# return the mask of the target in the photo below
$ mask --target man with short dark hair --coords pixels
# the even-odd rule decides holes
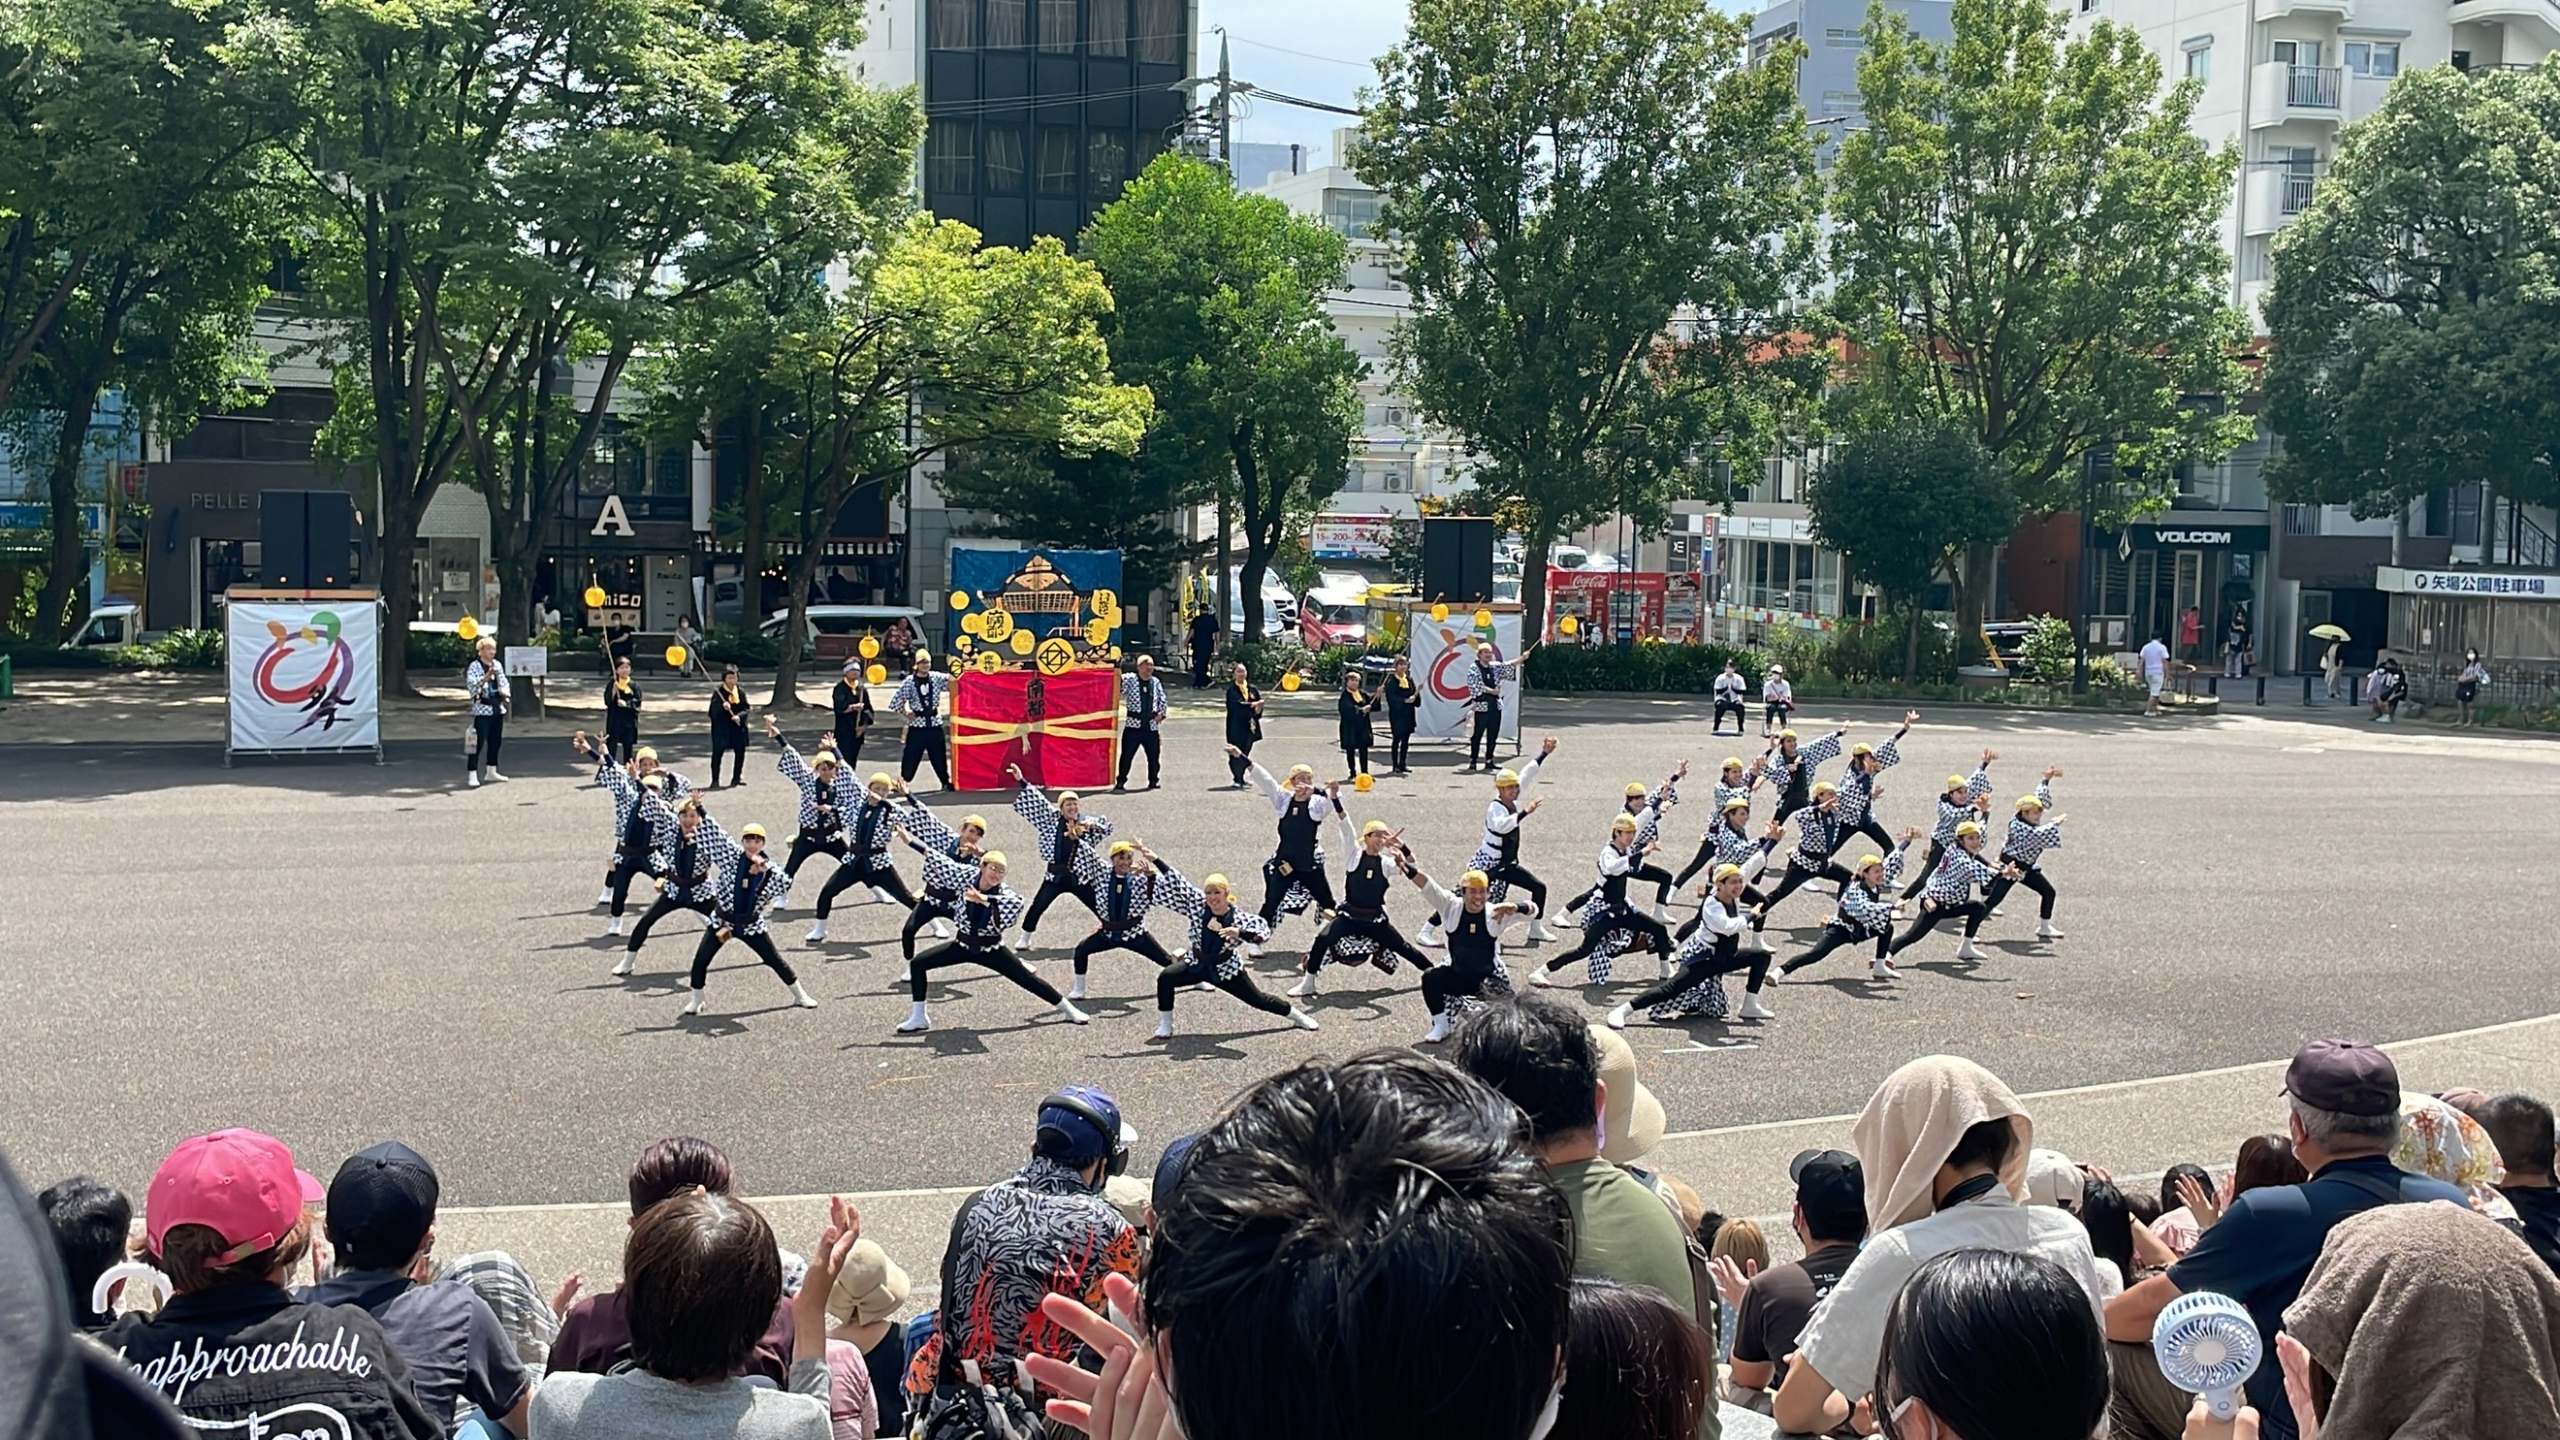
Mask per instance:
[[[1173,1184],[1159,1184],[1143,1307],[1184,1434],[1229,1440],[1526,1440],[1553,1419],[1571,1303],[1570,1209],[1527,1154],[1519,1110],[1467,1075],[1409,1050],[1393,1049],[1286,1070],[1248,1089],[1184,1152]]]
[[[100,1181],[82,1174],[48,1186],[35,1200],[45,1216],[64,1272],[73,1323],[80,1330],[93,1333],[108,1327],[116,1318],[111,1311],[93,1310],[90,1303],[97,1279],[126,1256],[133,1209],[129,1197]]]
[[[337,1253],[337,1274],[297,1293],[304,1303],[359,1306],[375,1317],[408,1368],[417,1399],[448,1433],[453,1428],[457,1401],[467,1401],[518,1436],[527,1434],[533,1381],[492,1311],[476,1292],[459,1282],[427,1282],[441,1182],[426,1158],[397,1141],[386,1141],[347,1159],[328,1186],[326,1232]]]
[[[1564,1195],[1572,1213],[1576,1274],[1650,1286],[1693,1314],[1697,1296],[1678,1219],[1651,1189],[1600,1155],[1600,1118],[1609,1097],[1600,1076],[1600,1054],[1581,1009],[1556,997],[1529,993],[1508,1004],[1494,1004],[1466,1021],[1453,1036],[1453,1063],[1511,1100],[1529,1118],[1529,1149]]]
[[[941,1272],[942,1294],[935,1334],[921,1345],[906,1374],[907,1391],[919,1399],[953,1391],[970,1380],[1001,1387],[1015,1383],[1018,1361],[1031,1353],[1071,1359],[1077,1340],[1041,1315],[1041,1301],[1053,1292],[1102,1310],[1104,1280],[1108,1275],[1137,1276],[1139,1255],[1138,1233],[1102,1193],[1108,1176],[1124,1172],[1136,1135],[1110,1096],[1097,1088],[1072,1085],[1047,1097],[1038,1109],[1031,1158],[1016,1174],[969,1196],[953,1219]]]
[[[2310,1042],[2296,1054],[2285,1077],[2290,1139],[2310,1178],[2306,1183],[2255,1189],[2238,1196],[2190,1252],[2164,1273],[2139,1282],[2110,1301],[2104,1309],[2116,1395],[2113,1411],[2119,1435],[2168,1439],[2182,1434],[2191,1398],[2161,1377],[2149,1343],[2157,1315],[2179,1295],[2210,1289],[2245,1304],[2271,1357],[2286,1307],[2297,1298],[2332,1228],[2355,1215],[2382,1205],[2442,1200],[2468,1206],[2464,1193],[2449,1184],[2398,1170],[2388,1158],[2397,1133],[2401,1086],[2389,1055],[2360,1041],[2330,1039]],[[2292,1440],[2296,1430],[2280,1367],[2262,1365],[2245,1387],[2267,1440]]]
[[[2524,1238],[2538,1256],[2560,1273],[2560,1188],[2554,1188],[2555,1124],[2553,1108],[2522,1093],[2509,1093],[2489,1100],[2475,1115],[2496,1146],[2505,1170],[2497,1189],[2515,1207]]]
[[[1727,1399],[1739,1405],[1754,1406],[1761,1391],[1773,1391],[1784,1379],[1787,1360],[1812,1313],[1856,1257],[1867,1230],[1862,1166],[1856,1155],[1840,1150],[1805,1150],[1789,1166],[1796,1189],[1791,1224],[1805,1253],[1801,1260],[1746,1277],[1729,1257],[1714,1260],[1716,1280],[1726,1300],[1736,1307]]]

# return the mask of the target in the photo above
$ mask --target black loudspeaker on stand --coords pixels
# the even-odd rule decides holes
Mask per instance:
[[[271,587],[302,589],[329,588],[355,583],[353,497],[348,492],[267,490],[261,495],[260,512],[261,555],[258,569],[260,583]]]
[[[1423,577],[1422,594],[1427,599],[1457,604],[1473,604],[1489,600],[1493,593],[1493,551],[1496,523],[1490,518],[1426,518],[1422,522]]]

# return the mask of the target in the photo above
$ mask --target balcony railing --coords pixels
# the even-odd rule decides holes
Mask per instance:
[[[2340,107],[2343,87],[2343,70],[2339,67],[2295,65],[2289,65],[2287,96],[2289,107],[2334,110]]]
[[[2286,216],[2295,216],[2304,212],[2312,201],[2316,178],[2311,174],[2287,173],[2282,178],[2280,198],[2280,213]]]

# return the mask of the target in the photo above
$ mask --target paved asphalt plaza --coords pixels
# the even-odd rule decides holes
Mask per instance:
[[[1330,970],[1316,1036],[1276,1026],[1221,994],[1184,994],[1176,1040],[1153,1042],[1152,967],[1125,953],[1097,960],[1090,1027],[1074,1028],[998,977],[965,969],[934,988],[932,1033],[903,1038],[894,910],[842,909],[824,948],[801,943],[826,860],[814,860],[777,932],[823,1007],[801,1012],[741,945],[726,950],[699,1020],[677,1018],[695,929],[667,926],[620,981],[597,895],[611,806],[561,740],[509,744],[511,783],[467,792],[448,745],[395,742],[388,767],[345,758],[221,763],[204,745],[0,746],[1,973],[13,1037],[0,1051],[0,1144],[35,1182],[86,1169],[137,1189],[173,1140],[222,1124],[253,1124],[282,1134],[317,1167],[392,1134],[436,1157],[453,1207],[613,1201],[637,1149],[668,1132],[715,1136],[755,1193],[887,1192],[980,1184],[1019,1163],[1036,1099],[1071,1080],[1107,1086],[1145,1134],[1142,1161],[1247,1081],[1305,1056],[1417,1041],[1428,1021],[1411,973]],[[2048,859],[2067,941],[2035,944],[2034,898],[2022,890],[1984,931],[1988,961],[1956,964],[1951,931],[1906,954],[1901,982],[1877,986],[1845,955],[1774,993],[1777,1020],[1630,1029],[1674,1131],[1786,1138],[1783,1122],[1854,1112],[1886,1070],[1917,1053],[1961,1051],[2032,1092],[2278,1061],[2311,1034],[2400,1040],[2530,1019],[2557,1010],[2548,837],[2560,819],[2560,744],[2250,714],[2199,723],[1949,709],[1923,716],[1879,802],[1890,828],[1927,821],[1936,784],[1994,747],[1997,815],[2051,763],[2068,842]],[[1582,887],[1624,785],[1694,762],[1663,853],[1684,863],[1707,819],[1715,761],[1760,743],[1708,737],[1702,706],[1663,700],[1531,699],[1527,734],[1563,741],[1538,786],[1525,857],[1562,897]],[[1164,788],[1089,802],[1195,877],[1222,869],[1257,899],[1273,818],[1258,795],[1227,791],[1216,721],[1178,718],[1168,736]],[[1419,773],[1350,799],[1354,815],[1402,827],[1433,875],[1463,870],[1490,787],[1445,748],[1421,748]],[[793,795],[763,748],[744,788],[707,797],[723,823],[792,833]],[[1329,715],[1274,720],[1263,759],[1335,764]],[[1039,934],[1034,958],[1062,987],[1087,918],[1065,901]],[[1770,932],[1783,957],[1811,942],[1830,903],[1806,893],[1782,906]],[[1816,707],[1798,725],[1882,742],[1898,714]],[[990,793],[942,807],[983,811],[1025,875],[1030,832]],[[2231,1090],[2230,1138],[2272,1122],[2272,1079]],[[1259,968],[1266,988],[1285,986],[1312,928],[1290,919]],[[700,737],[656,735],[673,765],[702,778]],[[1595,1014],[1655,969],[1635,956],[1620,987],[1584,990]],[[2134,1107],[2149,1122],[2190,1103],[2174,1088]],[[1400,884],[1395,914],[1410,934],[1422,908]],[[2527,1027],[2512,1044],[2552,1045],[2551,1029]]]

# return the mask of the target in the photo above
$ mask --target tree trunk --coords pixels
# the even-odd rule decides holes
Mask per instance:
[[[32,638],[57,643],[86,621],[82,536],[79,521],[79,474],[100,383],[90,375],[74,377],[61,393],[61,425],[48,469],[47,484],[51,538],[46,579],[31,628]],[[100,536],[102,547],[110,537]]]
[[[1904,609],[1905,652],[1901,678],[1906,682],[1916,681],[1921,629],[1925,619],[1922,597],[1914,597]]]
[[[1959,564],[1954,568],[1957,611],[1952,648],[1957,665],[1966,663],[1966,649],[1972,638],[1980,636],[1984,609],[1995,563],[1994,547],[1988,544],[1974,544],[1964,547]]]
[[[832,528],[835,511],[841,508],[841,502],[830,510],[817,535],[803,535],[799,554],[795,557],[791,569],[785,619],[779,644],[774,688],[767,704],[770,711],[798,707],[797,683],[807,624],[808,596],[822,558],[824,533]]]
[[[743,448],[741,480],[743,517],[741,552],[741,629],[752,634],[763,618],[762,578],[768,543],[768,495],[764,471],[768,407],[752,390],[740,413]],[[705,629],[713,627],[710,616],[700,617]]]
[[[1546,610],[1546,582],[1552,539],[1549,526],[1542,518],[1525,537],[1522,572],[1521,603],[1523,608],[1521,632],[1523,650],[1543,635]]]
[[[382,682],[385,695],[415,693],[408,676],[405,651],[407,631],[416,607],[414,559],[418,516],[426,497],[413,495],[386,474],[378,475],[382,532],[378,549],[379,585],[383,605]]]
[[[1244,548],[1237,587],[1241,608],[1244,643],[1260,644],[1265,637],[1261,581],[1270,553],[1260,542],[1258,457],[1254,453],[1249,426],[1232,439],[1230,448],[1235,467],[1235,490],[1243,510]],[[1220,519],[1222,534],[1228,518],[1222,508]]]

